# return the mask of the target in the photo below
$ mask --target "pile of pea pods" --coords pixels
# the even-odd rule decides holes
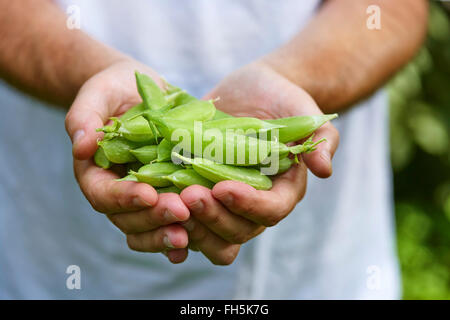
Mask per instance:
[[[313,152],[322,140],[313,143],[312,138],[314,131],[327,122],[337,117],[338,114],[302,116],[265,120],[248,117],[234,117],[215,108],[214,101],[199,100],[181,89],[166,82],[163,90],[147,75],[135,72],[138,91],[143,102],[131,108],[118,118],[110,118],[112,123],[96,130],[104,132],[103,140],[98,141],[98,149],[94,157],[96,165],[104,169],[109,169],[115,166],[124,166],[127,170],[127,175],[117,180],[142,182],[150,184],[160,193],[172,192],[179,193],[185,188],[192,185],[200,185],[211,189],[219,181],[232,180],[244,182],[260,190],[269,190],[272,186],[272,177],[283,173],[290,169],[297,161],[297,154]],[[220,143],[234,151],[231,157],[228,151],[223,153],[223,158],[205,157],[205,152],[211,144],[211,137],[202,137],[199,146],[194,146],[195,123],[201,122],[203,130],[212,129],[222,132],[229,130],[239,130],[241,140],[226,136]],[[174,133],[178,128],[190,133],[188,143],[191,147],[187,156],[174,149],[179,138]],[[276,171],[268,174],[261,169],[271,166],[267,161],[274,153],[278,162]],[[238,143],[245,143],[243,150],[240,154],[244,162],[237,161]],[[308,139],[301,144],[290,146],[289,143],[301,140]],[[273,132],[275,138],[269,138]],[[250,131],[255,134],[245,134]]]

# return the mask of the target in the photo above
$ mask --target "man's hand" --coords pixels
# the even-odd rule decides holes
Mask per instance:
[[[106,214],[109,219],[126,235],[128,244],[130,248],[137,251],[166,253],[171,262],[176,263],[184,261],[187,256],[188,235],[183,227],[175,223],[187,220],[189,216],[189,211],[183,203],[177,194],[162,194],[158,196],[154,188],[147,184],[128,181],[115,181],[119,176],[112,171],[99,168],[94,163],[92,158],[97,148],[97,140],[102,136],[94,130],[103,126],[110,117],[119,115],[140,101],[135,82],[134,71],[138,70],[152,76],[157,82],[161,80],[154,71],[136,62],[125,59],[112,65],[108,68],[92,77],[83,85],[66,117],[66,128],[73,142],[74,168],[75,175],[84,194],[95,210]]]
[[[201,250],[214,264],[231,264],[238,254],[240,245],[264,231],[265,227],[273,226],[287,216],[304,196],[306,189],[307,167],[317,176],[325,178],[332,174],[331,160],[338,145],[339,139],[338,132],[330,122],[316,131],[314,141],[327,138],[327,141],[319,144],[315,152],[303,156],[303,161],[295,165],[287,172],[274,179],[272,189],[268,191],[260,191],[243,183],[232,181],[219,182],[212,190],[199,186],[190,186],[181,193],[181,198],[191,211],[191,217],[184,225],[189,233],[189,243],[191,248]],[[222,81],[206,98],[221,98],[216,104],[219,109],[236,116],[250,116],[264,119],[303,115],[322,114],[314,101],[306,92],[283,77],[262,62],[256,62],[233,73]]]

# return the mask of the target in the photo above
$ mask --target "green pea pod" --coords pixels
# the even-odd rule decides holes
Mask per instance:
[[[295,161],[287,156],[279,161],[279,168],[277,174],[281,174],[287,172],[291,167],[294,163]]]
[[[125,138],[131,141],[142,142],[146,142],[151,143],[155,141],[153,132],[147,120],[144,117],[141,116],[122,122],[118,120],[121,124],[120,128],[117,131]]]
[[[268,131],[282,128],[285,126],[273,124],[257,118],[247,117],[238,117],[236,118],[225,118],[213,120],[205,121],[203,124],[203,129],[206,130],[210,129],[217,128],[223,131],[228,129],[235,130],[242,130],[242,134],[245,134],[249,131],[253,131],[255,135],[257,132]]]
[[[207,159],[197,158],[192,159],[186,158],[174,152],[173,155],[183,161],[192,165],[192,167],[198,174],[211,181],[217,183],[221,181],[230,180],[239,181],[250,185],[256,189],[261,190],[269,190],[272,186],[272,181],[266,176],[256,169],[252,168],[245,168],[232,166],[215,162]]]
[[[278,134],[278,141],[283,143],[294,142],[309,136],[310,135],[328,121],[329,121],[338,117],[338,114],[332,114],[328,115],[300,116],[276,119],[272,119],[264,120],[270,123],[277,125],[283,125],[284,127],[279,129]]]
[[[148,76],[140,73],[136,70],[135,74],[138,91],[145,105],[148,110],[156,110],[161,108],[167,105],[167,101],[164,93],[154,81]]]
[[[167,102],[171,105],[175,107],[176,107],[197,99],[191,95],[190,95],[184,90],[167,82],[164,78],[161,79],[165,82],[165,86],[166,90],[165,93]]]
[[[146,112],[147,116],[149,113],[153,116],[159,116],[159,117],[176,119],[186,121],[205,121],[209,120],[213,118],[216,111],[216,109],[212,101],[200,100],[196,99],[172,109],[166,112],[162,112],[159,114],[156,112]],[[146,118],[149,119],[149,116]]]
[[[253,137],[236,134],[232,135],[228,134],[224,134],[223,130],[216,128],[214,135],[208,136],[206,130],[200,131],[196,129],[196,125],[203,123],[197,123],[165,118],[165,119],[156,118],[152,119],[156,124],[160,133],[168,140],[177,147],[176,151],[182,149],[186,152],[191,153],[198,157],[208,158],[217,162],[241,166],[250,166],[258,164],[264,161],[271,155],[278,154],[279,158],[284,158],[290,153],[294,154],[307,153],[315,150],[315,146],[324,140],[315,143],[310,140],[306,141],[304,144],[290,147],[282,143],[258,139]],[[200,140],[197,146],[195,139]],[[178,143],[180,139],[182,142]]]
[[[109,135],[113,137],[118,136],[124,137],[125,139],[136,142],[146,142],[149,144],[155,143],[154,132],[151,127],[148,121],[142,116],[138,115],[130,119],[123,121],[120,119],[114,117],[109,119],[113,120],[113,124],[105,126],[96,130],[97,132],[102,131]]]
[[[182,167],[168,162],[164,162],[160,163],[152,163],[141,167],[138,172],[130,171],[130,174],[134,175],[138,180],[140,182],[144,182],[156,187],[166,187],[172,185],[172,182],[164,178],[167,176],[178,170],[182,169]]]
[[[138,182],[137,178],[133,175],[130,174],[122,178],[114,180],[117,181],[131,181]]]
[[[134,149],[129,151],[143,164],[148,164],[155,160],[157,157],[157,152],[158,146],[156,145],[149,145]]]
[[[178,187],[174,186],[168,186],[170,187],[166,187],[156,188],[156,190],[158,194],[169,193],[173,193],[180,194],[181,192],[181,191]]]
[[[128,163],[126,165],[127,171],[134,170],[132,171],[137,171],[144,165],[141,162],[137,161],[136,162]],[[131,150],[130,151],[131,153]]]
[[[173,146],[167,139],[163,139],[157,147],[157,162],[171,161],[171,155]]]
[[[200,185],[210,189],[212,189],[215,184],[197,173],[192,169],[182,169],[175,172],[165,177],[170,181],[177,187],[181,190],[189,186],[194,185]]]
[[[98,166],[104,169],[108,169],[111,167],[112,163],[107,158],[103,148],[99,146],[94,156],[94,160],[97,166]]]
[[[161,77],[161,79],[164,83],[165,88],[165,92],[163,92],[167,95],[170,95],[177,92],[184,91],[182,89],[176,86],[169,83],[165,78]]]
[[[140,103],[136,105],[127,110],[120,118],[120,120],[125,121],[130,119],[142,113],[143,112],[147,109],[144,103]]]
[[[217,109],[215,114],[212,120],[217,120],[227,118],[234,118],[233,116],[226,113],[222,111]]]
[[[191,95],[185,92],[181,92],[174,100],[173,98],[173,103],[174,107],[177,107],[188,103],[194,101],[198,100],[198,99]]]
[[[98,142],[98,144],[104,151],[106,158],[113,163],[122,164],[136,161],[136,158],[131,154],[130,150],[135,149],[141,146],[141,144],[127,140],[121,137],[116,137],[109,140],[103,140]]]
[[[284,157],[281,159],[279,159],[278,167],[278,171],[274,174],[281,174],[287,172],[295,162],[296,161],[288,157]],[[261,165],[254,168],[259,169],[260,169],[264,167],[268,167],[271,165],[270,163],[266,165]]]

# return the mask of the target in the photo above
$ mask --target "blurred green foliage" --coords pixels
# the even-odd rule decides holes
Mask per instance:
[[[394,173],[394,185],[397,231],[397,241],[402,273],[404,299],[450,299],[450,79],[450,20],[449,15],[440,4],[431,2],[427,40],[417,56],[397,74],[393,78],[388,85],[391,109],[391,156]]]

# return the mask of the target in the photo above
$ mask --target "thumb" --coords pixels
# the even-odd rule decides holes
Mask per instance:
[[[318,177],[322,178],[326,178],[332,175],[332,159],[335,152],[339,144],[339,134],[336,128],[330,123],[327,123],[314,132],[314,141],[318,141],[323,138],[327,140],[317,145],[316,150],[308,154],[303,154],[303,158],[305,163],[312,173]]]
[[[65,123],[66,130],[72,141],[73,145],[72,149],[73,155],[76,159],[83,160],[91,158],[97,149],[97,140],[102,137],[103,133],[96,132],[96,129],[102,127],[109,117],[109,107],[106,95],[100,90],[95,90],[92,88],[82,88],[78,94],[75,100],[66,116]]]

